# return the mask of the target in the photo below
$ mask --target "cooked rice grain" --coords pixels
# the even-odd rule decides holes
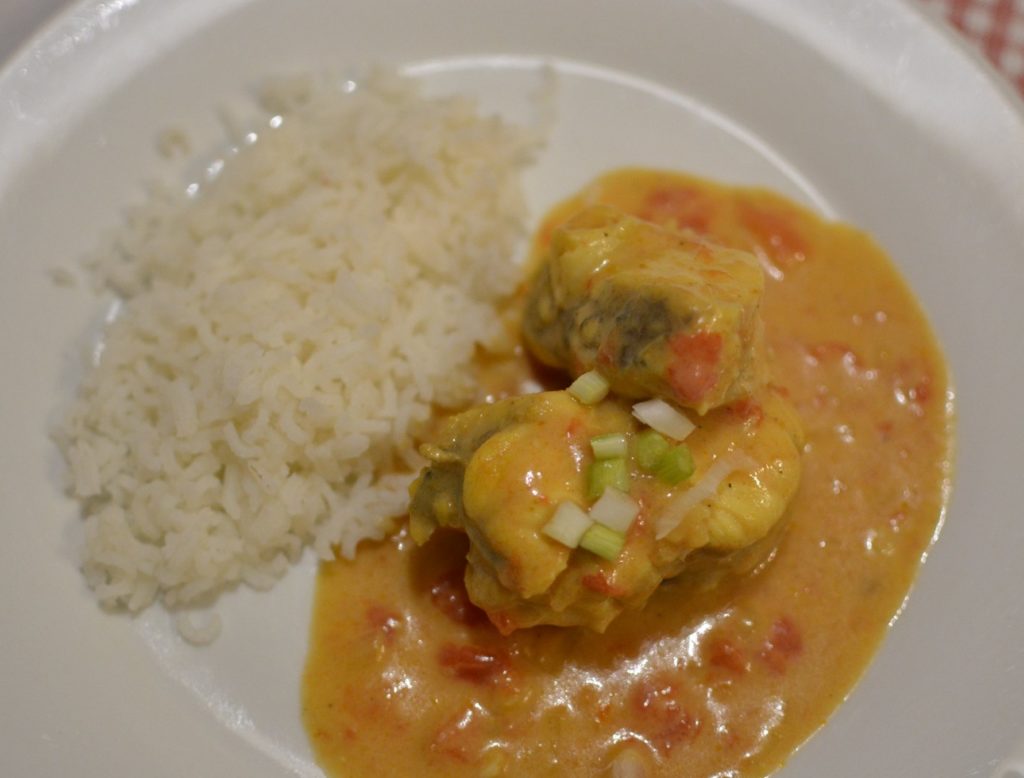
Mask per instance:
[[[288,108],[283,123],[229,161],[223,173],[195,198],[166,198],[133,211],[116,247],[95,266],[103,282],[125,298],[122,313],[106,330],[101,359],[85,380],[57,438],[69,466],[71,493],[83,503],[85,526],[84,575],[103,605],[138,611],[160,597],[169,607],[209,602],[222,590],[241,581],[260,590],[271,586],[308,545],[327,558],[336,544],[348,556],[363,539],[381,538],[406,506],[407,489],[418,461],[413,440],[435,405],[457,406],[471,397],[470,361],[476,344],[501,339],[495,304],[512,291],[519,270],[512,258],[526,230],[518,176],[535,146],[528,134],[481,116],[467,99],[422,99],[411,81],[379,75],[352,94],[315,80],[276,89],[274,99]],[[212,639],[212,630],[189,629],[196,641]]]

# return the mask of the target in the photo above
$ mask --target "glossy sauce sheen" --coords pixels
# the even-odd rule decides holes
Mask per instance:
[[[605,176],[548,215],[537,235],[542,247],[555,226],[587,202],[608,202],[645,219],[691,229],[721,243],[754,251],[765,266],[768,284],[763,310],[774,378],[801,413],[807,436],[803,479],[774,559],[754,571],[715,580],[683,576],[663,584],[643,611],[624,614],[602,636],[583,629],[532,628],[503,639],[468,601],[461,582],[464,541],[442,534],[422,550],[402,535],[382,544],[361,547],[355,561],[324,564],[319,578],[303,692],[304,720],[320,764],[335,776],[604,775],[617,757],[644,765],[648,776],[760,776],[775,768],[830,715],[859,677],[904,598],[943,511],[949,483],[951,396],[944,362],[916,301],[879,247],[863,233],[844,225],[828,223],[777,195],[660,172],[623,169]],[[505,364],[491,371],[489,394],[513,391],[528,369]]]

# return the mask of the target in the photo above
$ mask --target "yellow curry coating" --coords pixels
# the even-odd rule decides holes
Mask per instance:
[[[610,381],[613,391],[628,398],[659,397],[702,413],[742,397],[762,383],[762,325],[758,314],[764,290],[764,274],[756,258],[750,253],[709,243],[693,236],[629,216],[609,206],[593,206],[580,212],[554,233],[551,246],[530,284],[522,328],[527,346],[541,362],[579,374],[596,368]]]
[[[564,391],[527,395],[473,408],[451,418],[424,452],[433,461],[414,486],[409,516],[414,539],[423,543],[437,525],[462,529],[471,541],[465,580],[469,596],[503,633],[538,624],[583,625],[602,631],[625,608],[640,608],[661,582],[691,567],[705,569],[766,537],[782,516],[799,483],[802,431],[791,406],[771,389],[707,414],[688,440],[697,469],[690,480],[672,488],[639,468],[633,456],[629,456],[630,494],[642,507],[616,560],[607,561],[580,548],[571,549],[541,533],[559,503],[567,499],[586,506],[585,473],[593,459],[591,438],[612,432],[633,436],[640,428],[624,402],[610,399],[593,406],[582,405]],[[710,496],[679,512],[678,503],[719,460],[736,463]],[[676,527],[659,539],[657,527],[666,518]]]

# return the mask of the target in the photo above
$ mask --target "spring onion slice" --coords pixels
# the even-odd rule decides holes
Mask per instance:
[[[653,471],[662,457],[671,450],[671,445],[665,437],[655,430],[649,429],[643,431],[636,437],[634,447],[634,455],[639,468],[649,472]]]
[[[575,398],[582,403],[588,405],[596,404],[606,397],[610,387],[608,381],[595,370],[592,370],[582,374],[572,382],[567,391]]]
[[[600,524],[594,524],[583,534],[579,546],[607,560],[615,560],[625,544],[625,536]]]
[[[655,523],[655,537],[660,540],[675,530],[690,511],[700,503],[715,496],[720,485],[733,472],[740,469],[754,470],[757,466],[755,462],[745,455],[735,454],[727,454],[718,458],[694,485],[671,500]]]
[[[633,415],[642,422],[671,439],[682,441],[695,429],[695,425],[681,412],[662,399],[653,399],[635,404],[632,409]]]
[[[592,437],[591,444],[595,458],[602,459],[625,458],[628,452],[627,440],[625,434],[613,433]]]
[[[627,494],[613,487],[608,487],[590,509],[589,516],[595,522],[617,532],[624,534],[629,530],[640,510],[640,505]]]
[[[552,517],[542,529],[543,533],[549,537],[570,548],[578,547],[581,539],[587,531],[593,525],[593,521],[585,511],[573,502],[566,500],[558,505]]]
[[[595,500],[601,497],[607,487],[614,487],[625,493],[630,490],[630,476],[627,463],[624,458],[615,458],[613,459],[597,460],[590,465],[587,476],[587,497],[591,500]]]
[[[683,443],[666,452],[659,460],[654,471],[659,480],[667,484],[674,486],[686,480],[692,476],[695,469],[694,461],[689,448]]]

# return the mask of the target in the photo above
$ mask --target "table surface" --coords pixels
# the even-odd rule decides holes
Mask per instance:
[[[975,47],[1014,85],[1018,94],[1024,97],[1024,0],[906,0],[920,4],[934,14],[943,17]],[[0,62],[4,61],[53,15],[69,4],[71,0],[0,0]]]
[[[913,0],[921,3],[933,12],[943,16],[1005,76],[1015,87],[1019,95],[1024,96],[1024,0]]]

